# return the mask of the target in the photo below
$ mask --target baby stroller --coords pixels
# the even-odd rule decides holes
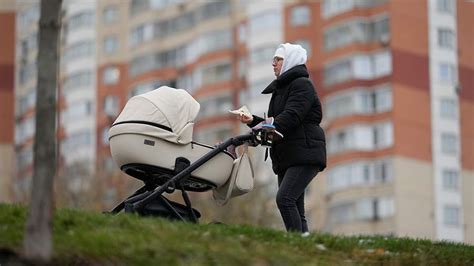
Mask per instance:
[[[201,214],[192,207],[187,191],[202,192],[212,190],[214,198],[219,204],[225,204],[230,198],[244,194],[252,190],[253,186],[253,172],[251,163],[246,152],[237,158],[227,151],[227,147],[234,146],[247,145],[256,146],[266,142],[267,132],[262,129],[250,131],[250,133],[233,137],[213,147],[192,141],[193,121],[197,115],[200,107],[199,103],[184,90],[163,86],[150,92],[132,97],[111,127],[109,133],[109,140],[112,157],[123,172],[144,182],[143,186],[113,209],[111,213],[115,214],[121,211],[143,215],[157,216],[186,221],[197,222]],[[180,190],[185,205],[170,200],[165,197],[164,193],[172,193],[176,190]]]

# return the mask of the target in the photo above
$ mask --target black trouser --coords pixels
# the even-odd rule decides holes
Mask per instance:
[[[285,172],[278,174],[278,182],[279,188],[277,193],[276,202],[284,222],[287,231],[308,232],[308,225],[305,217],[304,204],[305,189],[319,171],[320,167],[313,165],[301,165],[299,166],[295,166],[288,168]]]

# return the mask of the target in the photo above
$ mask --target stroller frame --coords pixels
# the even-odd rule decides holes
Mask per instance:
[[[111,210],[110,213],[117,214],[123,210],[127,213],[143,213],[147,205],[154,201],[158,202],[170,212],[171,218],[183,221],[189,221],[197,223],[199,212],[192,208],[191,202],[187,193],[183,186],[183,182],[189,178],[191,173],[198,168],[221,152],[225,151],[229,146],[233,145],[237,147],[245,143],[255,146],[259,144],[258,131],[251,131],[250,133],[230,138],[219,144],[213,149],[191,164],[186,158],[180,157],[176,158],[175,171],[176,175],[167,180],[164,184],[160,185],[144,181],[145,185],[139,189]],[[171,202],[163,196],[164,192],[170,193],[174,192],[177,188],[181,190],[181,194],[186,206]]]

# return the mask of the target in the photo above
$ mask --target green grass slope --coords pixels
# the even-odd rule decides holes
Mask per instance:
[[[88,211],[61,209],[56,212],[54,223],[54,244],[55,250],[53,264],[60,265],[70,264],[117,265],[328,265],[379,264],[402,265],[474,265],[474,246],[442,242],[401,238],[371,237],[346,237],[315,233],[305,239],[299,235],[270,229],[246,226],[209,224],[200,225],[120,214],[115,216],[101,214]],[[0,204],[0,251],[0,265],[6,261],[5,251],[20,252],[25,222],[26,211],[24,207]]]

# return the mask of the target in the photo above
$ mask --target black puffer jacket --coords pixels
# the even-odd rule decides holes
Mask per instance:
[[[284,138],[274,142],[270,150],[270,155],[272,160],[273,170],[276,174],[281,173],[291,166],[308,164],[320,166],[321,172],[326,166],[326,152],[325,135],[323,129],[319,126],[322,119],[322,111],[321,104],[313,85],[310,79],[305,65],[299,65],[292,68],[281,75],[262,91],[262,95],[272,93],[272,97],[269,105],[268,116],[274,118],[274,124],[277,130],[283,134]],[[248,126],[252,127],[264,120],[260,117],[254,116],[254,121]]]

